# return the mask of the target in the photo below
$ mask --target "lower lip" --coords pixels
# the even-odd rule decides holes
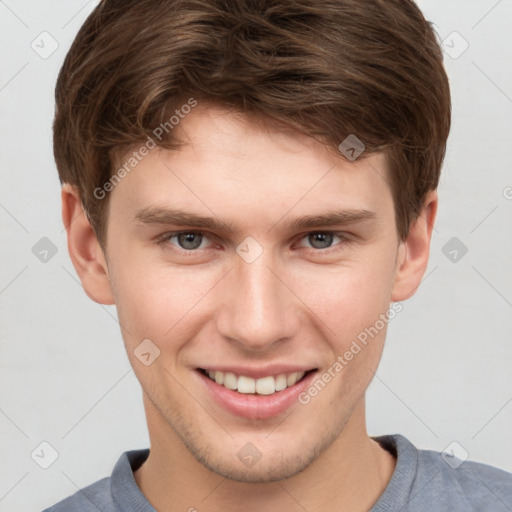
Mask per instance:
[[[305,389],[309,386],[317,371],[311,372],[294,385],[271,395],[243,394],[233,390],[228,389],[223,386],[218,384],[198,370],[195,372],[200,376],[206,387],[216,403],[231,413],[243,417],[251,419],[267,419],[281,414],[298,401],[297,396]]]

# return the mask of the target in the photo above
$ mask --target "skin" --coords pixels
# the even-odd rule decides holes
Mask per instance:
[[[101,248],[82,210],[77,189],[67,184],[62,189],[63,217],[67,229],[69,252],[87,295],[100,304],[116,304],[127,354],[142,388],[151,446],[149,458],[134,474],[138,486],[158,511],[206,510],[215,511],[238,510],[242,498],[245,511],[368,511],[388,484],[397,461],[366,434],[364,395],[380,360],[387,329],[382,329],[309,404],[294,403],[285,413],[269,419],[251,420],[228,413],[209,398],[195,368],[233,364],[265,365],[292,362],[326,372],[363,329],[373,325],[393,302],[405,300],[416,291],[427,266],[431,236],[437,208],[437,193],[432,190],[404,242],[398,239],[391,191],[385,179],[388,171],[384,154],[364,155],[353,162],[294,130],[254,122],[243,115],[214,106],[201,104],[175,128],[187,144],[177,152],[155,148],[110,193],[105,253]],[[135,215],[153,206],[181,209],[232,223],[233,233],[183,226],[138,222]],[[373,211],[374,217],[359,222],[295,231],[284,228],[288,219],[343,209]],[[133,353],[143,339],[150,339],[160,350],[160,356],[147,367]],[[249,264],[235,250],[248,235],[255,239],[264,252]],[[157,237],[173,231],[202,232],[191,241],[201,246],[193,252],[176,237],[162,241]],[[250,468],[242,464],[236,453],[249,442],[256,446],[262,458]],[[344,232],[323,243],[318,240],[318,232]]]

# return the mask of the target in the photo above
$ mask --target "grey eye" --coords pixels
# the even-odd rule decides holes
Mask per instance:
[[[202,241],[203,235],[199,233],[188,233],[184,232],[176,235],[179,244],[181,248],[189,250],[196,249],[200,246]],[[195,236],[195,241],[194,239]]]
[[[328,247],[332,245],[334,234],[330,233],[312,233],[308,235],[308,240],[314,248],[323,249]]]

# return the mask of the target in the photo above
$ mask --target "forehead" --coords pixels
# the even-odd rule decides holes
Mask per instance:
[[[232,221],[233,214],[254,224],[260,222],[273,223],[287,215],[319,214],[328,211],[344,209],[389,212],[392,200],[387,178],[386,160],[383,154],[369,155],[351,162],[319,142],[282,123],[269,123],[222,107],[198,105],[192,112],[186,115],[174,129],[179,139],[185,143],[181,149],[170,151],[158,147],[150,151],[112,191],[111,203],[135,213],[150,206],[181,208],[203,214],[227,214]]]

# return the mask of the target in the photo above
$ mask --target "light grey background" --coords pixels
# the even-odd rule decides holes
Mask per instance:
[[[0,2],[1,65],[0,70],[1,167],[0,216],[2,231],[0,274],[1,323],[0,418],[1,446],[0,511],[39,511],[100,478],[109,475],[121,452],[149,446],[140,389],[125,354],[114,307],[103,307],[86,298],[67,254],[66,239],[60,216],[60,189],[51,147],[54,85],[59,68],[77,31],[96,1],[6,0]],[[512,2],[508,0],[422,0],[420,5],[446,44],[446,64],[453,94],[453,125],[440,187],[440,208],[433,238],[430,265],[417,295],[404,303],[404,310],[391,322],[381,366],[368,392],[369,433],[373,435],[401,432],[420,447],[442,450],[456,440],[455,454],[467,450],[470,458],[512,471],[512,35]],[[42,237],[48,237],[58,249],[56,255],[42,263],[31,250]],[[454,263],[441,250],[455,236],[469,251]],[[50,461],[50,450],[39,444],[45,440],[60,454],[48,469],[42,469],[30,456],[42,463]],[[50,56],[52,41],[43,30],[58,42],[58,49]]]

